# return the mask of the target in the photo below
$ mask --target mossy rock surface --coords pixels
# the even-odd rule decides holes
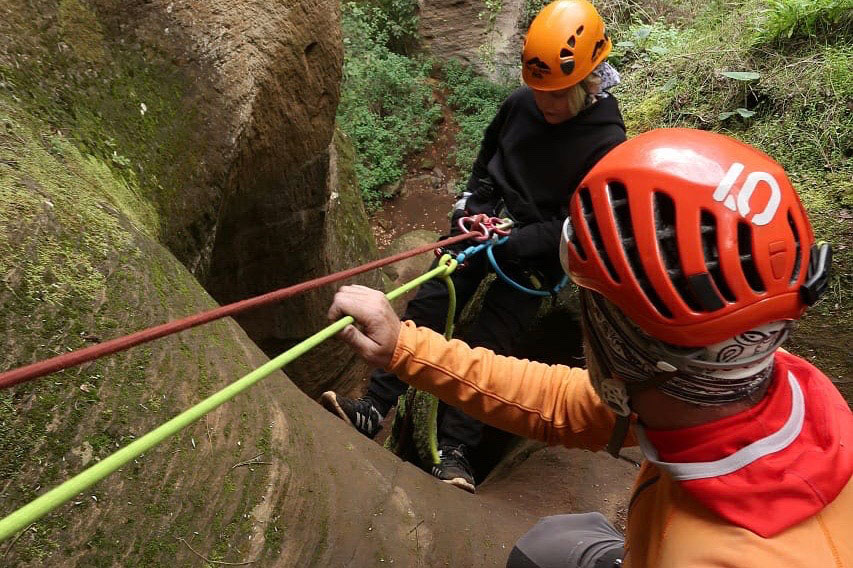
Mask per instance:
[[[314,566],[369,565],[380,560],[406,565],[504,565],[506,550],[534,519],[515,515],[507,504],[481,502],[412,469],[320,408],[278,371],[33,524],[3,548],[4,562],[17,566],[162,566],[199,564],[198,553],[215,562],[248,562],[258,566]],[[155,239],[127,200],[122,179],[5,97],[0,97],[0,121],[14,129],[3,136],[0,172],[0,272],[5,276],[0,291],[1,321],[9,341],[3,355],[3,368],[15,367],[216,306],[189,271]],[[267,361],[265,357],[233,320],[222,320],[0,392],[0,491],[5,515]],[[451,518],[433,514],[445,510]]]

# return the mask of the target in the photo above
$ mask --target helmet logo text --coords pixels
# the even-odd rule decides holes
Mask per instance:
[[[745,218],[751,213],[750,199],[760,183],[765,182],[770,190],[770,196],[764,210],[756,214],[750,219],[751,223],[757,226],[767,225],[775,216],[781,201],[781,192],[778,182],[770,173],[759,171],[749,173],[740,188],[733,194],[732,190],[733,186],[745,169],[745,165],[735,162],[729,169],[718,185],[713,195],[714,200],[723,203],[730,211],[736,211]]]

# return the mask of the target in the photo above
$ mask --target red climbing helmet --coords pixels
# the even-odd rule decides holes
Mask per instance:
[[[522,58],[522,74],[524,82],[534,90],[553,91],[564,89],[580,83],[605,59],[611,50],[611,41],[606,34],[604,23],[593,5],[586,0],[556,0],[543,8],[530,25],[524,44]]]
[[[614,148],[592,168],[570,200],[570,216],[564,224],[561,255],[566,270],[577,285],[600,292],[649,335],[673,345],[703,346],[722,341],[769,322],[797,319],[827,288],[831,251],[828,244],[816,245],[807,215],[783,168],[766,154],[737,140],[716,133],[687,129],[659,129],[638,136]]]

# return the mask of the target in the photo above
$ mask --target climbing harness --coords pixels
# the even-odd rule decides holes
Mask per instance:
[[[439,464],[437,423],[439,404],[438,397],[410,386],[398,399],[390,434],[384,443],[384,447],[406,461],[429,467]],[[468,258],[484,250],[496,274],[511,286],[520,292],[537,296],[555,296],[569,281],[565,275],[558,284],[550,290],[536,290],[520,285],[509,277],[498,265],[493,253],[493,247],[504,244],[514,223],[510,220],[481,214],[458,219],[457,225],[462,233],[479,232],[480,236],[473,237],[479,244],[471,246],[456,254],[455,259],[460,270],[466,266]],[[448,274],[443,278],[448,288],[449,306],[445,328],[445,338],[449,340],[453,335],[453,317],[456,305],[455,289]],[[436,249],[436,255],[445,255],[450,253],[445,249]]]
[[[556,285],[549,290],[532,289],[516,282],[501,269],[494,256],[493,247],[504,244],[507,240],[511,228],[513,224],[511,220],[488,216],[484,214],[479,214],[473,216],[460,218],[457,222],[459,228],[463,233],[478,232],[482,234],[472,238],[482,244],[465,250],[456,257],[460,266],[464,265],[465,259],[475,253],[485,249],[490,263],[496,274],[505,282],[518,291],[535,296],[556,296],[569,282],[569,277],[565,274]],[[480,231],[475,231],[475,226]]]

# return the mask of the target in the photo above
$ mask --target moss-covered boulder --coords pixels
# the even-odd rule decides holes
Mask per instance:
[[[162,0],[58,0],[35,3],[13,0],[0,7],[0,91],[52,128],[126,186],[140,223],[178,258],[220,303],[232,302],[330,272],[335,267],[356,265],[373,256],[362,206],[336,208],[336,204],[353,202],[346,189],[336,190],[339,176],[329,169],[338,145],[332,143],[342,60],[337,4],[329,1],[284,4],[268,1],[185,3]],[[325,324],[325,311],[316,308],[328,300],[329,292],[319,292],[240,319],[256,342],[272,352],[306,336]],[[351,358],[323,357],[333,368],[292,369],[295,379],[305,378],[305,389],[314,393],[313,383],[352,379]],[[378,275],[363,277],[362,282],[379,284]]]

